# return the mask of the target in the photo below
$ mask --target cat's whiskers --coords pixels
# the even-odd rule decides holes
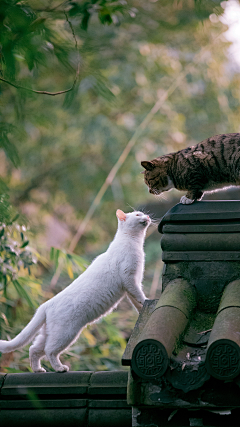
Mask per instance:
[[[153,217],[155,216],[153,212],[152,214],[150,210],[147,210],[143,208],[141,211],[146,215],[150,215],[149,216],[151,220],[151,225],[149,226],[154,226],[152,227],[157,228],[160,221],[160,219]]]
[[[158,228],[158,223],[155,223],[151,222],[151,226],[155,227],[153,228]]]
[[[164,193],[157,193],[157,192],[153,194],[155,198],[157,198],[159,202],[160,199],[167,200],[167,198],[162,194]]]
[[[151,226],[155,227],[156,228],[157,228],[160,221],[160,219],[159,218],[155,218],[151,217]]]
[[[166,200],[167,202],[167,198],[162,192],[160,195],[162,199]]]

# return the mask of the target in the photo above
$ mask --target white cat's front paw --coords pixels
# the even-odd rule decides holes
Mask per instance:
[[[33,371],[36,373],[44,373],[47,371],[43,368],[42,367],[38,368],[35,370]]]
[[[69,371],[69,367],[67,365],[64,365],[60,366],[57,370],[57,372],[68,372]]]
[[[190,199],[186,197],[188,196],[185,195],[181,197],[180,202],[180,203],[185,204],[192,204],[194,201],[194,199]]]

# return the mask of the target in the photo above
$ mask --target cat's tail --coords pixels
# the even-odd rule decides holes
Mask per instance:
[[[10,341],[0,340],[0,352],[4,353],[8,353],[17,349],[24,346],[30,342],[34,337],[45,321],[46,317],[46,305],[42,304],[38,309],[35,314],[34,316],[24,329],[13,339]]]

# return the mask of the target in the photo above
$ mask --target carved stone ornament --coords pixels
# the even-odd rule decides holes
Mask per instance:
[[[132,366],[135,372],[141,377],[145,379],[153,379],[162,376],[165,372],[168,366],[169,361],[167,353],[165,348],[160,342],[153,340],[149,339],[138,343],[134,350],[132,361]]]
[[[238,376],[240,372],[240,351],[239,347],[235,342],[228,340],[220,340],[213,343],[208,350],[206,362],[206,367],[209,373],[214,377],[221,380],[231,380]]]

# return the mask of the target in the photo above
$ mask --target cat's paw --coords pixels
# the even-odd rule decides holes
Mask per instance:
[[[57,370],[57,372],[68,372],[69,371],[69,367],[66,365],[61,365]]]
[[[43,368],[41,367],[35,370],[33,371],[36,373],[44,373],[47,371]]]
[[[181,197],[180,202],[180,203],[185,204],[191,204],[195,201],[194,199],[190,199],[185,195]]]

